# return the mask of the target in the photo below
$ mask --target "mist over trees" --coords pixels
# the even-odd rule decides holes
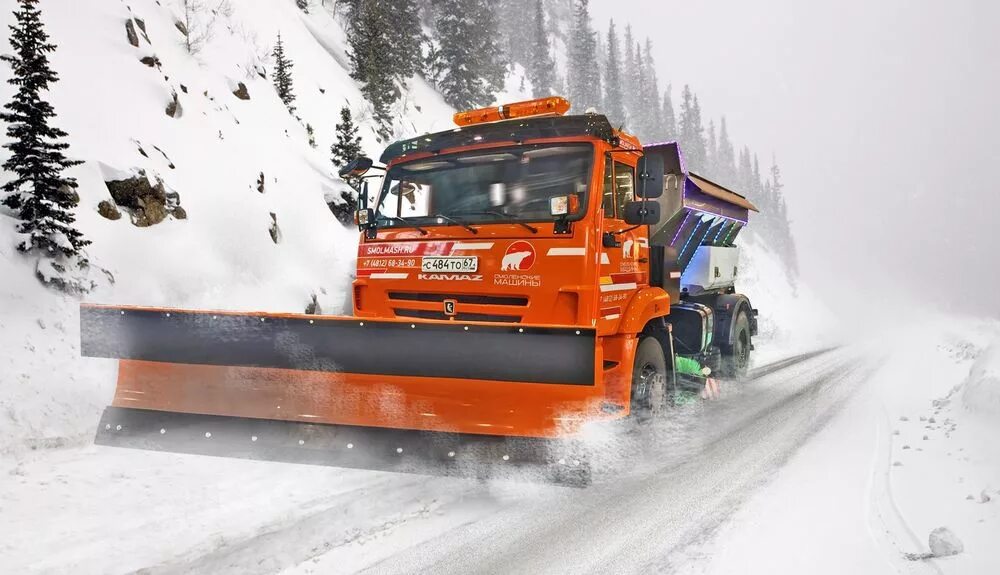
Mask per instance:
[[[345,17],[353,77],[359,81],[370,105],[379,136],[385,142],[393,137],[393,108],[410,78],[420,74],[441,92],[447,103],[460,110],[495,104],[508,76],[520,77],[520,85],[535,98],[556,94],[567,96],[573,106],[570,113],[581,114],[592,108],[606,115],[613,124],[638,136],[643,143],[678,140],[687,168],[746,196],[761,209],[753,229],[781,254],[793,274],[797,267],[779,168],[775,160],[762,173],[757,156],[748,146],[734,145],[725,116],[706,117],[697,93],[687,84],[675,95],[671,83],[661,86],[658,72],[669,70],[670,62],[654,62],[654,40],[636,38],[628,22],[594,23],[587,0],[339,0],[338,9]]]

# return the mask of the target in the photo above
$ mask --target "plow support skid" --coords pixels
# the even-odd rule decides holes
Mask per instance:
[[[208,415],[477,434],[550,437],[573,432],[573,424],[596,410],[604,392],[597,375],[600,358],[595,331],[584,328],[432,321],[392,321],[307,315],[217,312],[85,305],[81,307],[81,349],[84,356],[121,359],[114,407]]]

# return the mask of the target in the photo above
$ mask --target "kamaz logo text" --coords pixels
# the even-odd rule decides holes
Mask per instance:
[[[417,275],[418,280],[449,281],[482,281],[483,275],[456,274],[424,274],[422,273]]]

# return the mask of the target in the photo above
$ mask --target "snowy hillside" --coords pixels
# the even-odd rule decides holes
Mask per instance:
[[[84,162],[70,171],[80,184],[76,223],[92,244],[87,249],[99,286],[85,298],[92,302],[302,312],[315,296],[322,313],[341,313],[353,269],[357,233],[338,224],[325,202],[338,198],[344,185],[335,175],[328,156],[341,106],[348,105],[361,127],[365,152],[377,157],[383,145],[376,140],[369,108],[349,74],[342,24],[320,7],[305,15],[293,2],[233,2],[231,11],[203,18],[201,26],[211,26],[211,38],[194,55],[188,53],[176,23],[182,17],[174,2],[131,0],[127,2],[45,3],[42,15],[52,40],[60,47],[50,58],[61,79],[48,95],[58,114],[57,124],[69,133],[69,156]],[[34,261],[15,253],[14,219],[0,211],[0,365],[0,452],[86,440],[113,389],[114,362],[79,359],[77,300],[43,288],[34,278]],[[107,183],[138,177],[178,198],[182,210],[147,228],[133,225],[129,212],[112,221],[99,214],[99,205],[112,199]],[[415,77],[395,110],[394,130],[399,138],[450,127],[453,110],[423,81]],[[779,302],[795,297],[776,261],[761,247],[751,246],[747,292],[766,318]],[[295,116],[287,111],[264,72],[271,70],[271,50],[279,31],[294,65]],[[522,98],[523,70],[509,77],[502,101]],[[0,2],[0,45],[5,45],[14,2]],[[314,129],[316,148],[310,147],[306,124]],[[12,86],[2,82],[0,97],[9,98]],[[6,81],[10,70],[2,66],[0,81]]]

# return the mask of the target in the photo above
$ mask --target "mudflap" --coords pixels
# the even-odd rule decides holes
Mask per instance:
[[[312,423],[170,412],[109,406],[104,410],[95,439],[97,445],[200,455],[406,473],[486,479],[505,479],[547,482],[572,487],[585,487],[591,483],[591,472],[587,452],[572,440],[462,434]]]

